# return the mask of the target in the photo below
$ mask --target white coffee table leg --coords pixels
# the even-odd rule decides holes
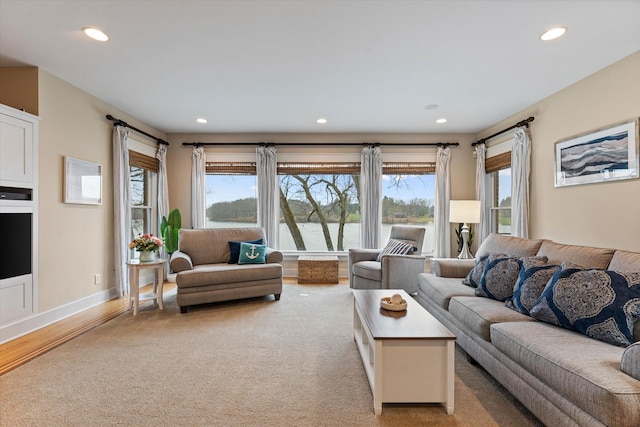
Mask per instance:
[[[448,340],[447,343],[447,350],[446,375],[446,399],[445,406],[447,415],[452,415],[454,411],[454,398],[455,376],[455,370],[454,366],[455,362],[455,341]]]

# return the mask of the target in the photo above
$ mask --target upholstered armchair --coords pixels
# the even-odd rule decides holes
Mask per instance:
[[[384,249],[350,249],[348,262],[349,268],[350,287],[356,289],[403,289],[411,295],[417,292],[420,273],[424,273],[426,257],[421,255],[425,232],[425,228],[406,226],[393,226],[390,235],[390,242],[400,241],[409,243],[411,248],[407,254],[390,254],[384,253],[379,257],[382,252],[387,252],[392,244],[388,243]]]

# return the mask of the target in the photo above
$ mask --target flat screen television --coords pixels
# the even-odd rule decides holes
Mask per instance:
[[[33,215],[30,213],[0,213],[0,280],[32,273],[32,219]]]

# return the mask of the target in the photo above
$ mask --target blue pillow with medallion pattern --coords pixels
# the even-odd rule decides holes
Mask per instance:
[[[485,255],[477,258],[475,264],[473,268],[462,281],[462,284],[475,288],[477,288],[479,284],[487,262],[489,254]]]
[[[550,280],[540,299],[531,310],[531,316],[539,320],[579,332],[590,337],[618,346],[627,346],[632,343],[635,323],[640,320],[640,272],[617,272],[609,270],[582,268],[563,264]]]
[[[486,297],[504,302],[508,299],[512,298],[515,285],[518,279],[523,259],[538,259],[545,262],[549,259],[546,257],[524,257],[522,258],[510,256],[503,254],[494,254],[490,254],[478,287],[475,290],[476,296]]]
[[[547,284],[553,275],[561,266],[548,264],[543,260],[536,257],[531,258],[526,258],[522,259],[522,264],[517,281],[514,287],[512,298],[505,301],[507,307],[523,314],[528,315],[531,310],[542,294]]]

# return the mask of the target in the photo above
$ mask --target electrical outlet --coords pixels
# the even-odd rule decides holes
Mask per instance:
[[[95,274],[94,281],[95,285],[99,285],[101,282],[101,275],[99,274]]]

